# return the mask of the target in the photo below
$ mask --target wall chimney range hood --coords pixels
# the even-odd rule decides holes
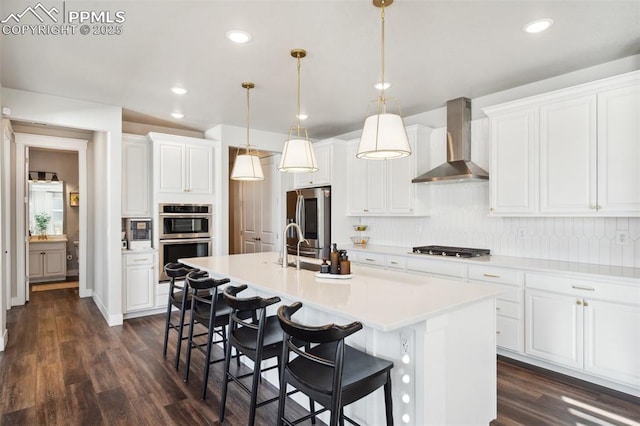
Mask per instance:
[[[485,181],[489,179],[488,172],[470,161],[471,155],[471,101],[467,98],[462,97],[447,101],[447,162],[413,179],[412,183],[449,183],[473,181]]]

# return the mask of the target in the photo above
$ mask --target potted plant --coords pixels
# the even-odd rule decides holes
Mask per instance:
[[[39,233],[38,239],[47,239],[46,233],[49,221],[51,220],[51,216],[46,212],[42,212],[35,215],[36,226]]]

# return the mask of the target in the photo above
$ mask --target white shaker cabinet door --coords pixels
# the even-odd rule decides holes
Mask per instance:
[[[540,213],[548,214],[596,213],[597,209],[596,187],[597,177],[596,159],[597,151],[597,129],[596,122],[597,104],[595,94],[545,104],[540,107]]]
[[[585,371],[621,382],[638,386],[640,385],[640,307],[600,301],[585,300],[584,307]]]
[[[124,217],[151,217],[150,196],[150,173],[151,175],[150,145],[146,137],[134,135],[123,135],[122,174],[122,213]]]
[[[633,216],[640,216],[640,85],[636,84],[608,91],[598,94],[598,211],[604,214],[617,214]]]
[[[534,214],[536,210],[537,177],[536,160],[537,145],[536,140],[536,115],[533,107],[490,117],[491,150],[490,191],[490,212],[495,215],[512,214],[521,215]]]
[[[526,354],[540,358],[569,367],[583,369],[583,310],[582,301],[574,296],[561,295],[533,290],[526,290],[526,321]]]
[[[213,194],[213,147],[208,146],[186,145],[187,175],[186,192],[198,194]]]
[[[159,158],[159,162],[158,166],[159,170],[159,192],[172,193],[181,193],[185,191],[185,151],[186,149],[184,144],[163,141],[158,143]]]

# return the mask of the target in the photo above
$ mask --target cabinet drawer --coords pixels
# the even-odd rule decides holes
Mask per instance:
[[[385,255],[377,253],[358,253],[358,259],[359,263],[364,265],[384,267],[385,265]]]
[[[406,268],[406,258],[401,256],[393,256],[387,255],[386,257],[386,261],[385,263],[387,268],[394,269],[405,270]]]
[[[133,265],[153,264],[153,253],[142,253],[140,254],[129,254],[125,256],[126,260],[126,266]]]
[[[461,278],[466,278],[466,265],[464,264],[453,261],[441,261],[429,259],[420,259],[415,257],[407,258],[407,270],[432,274],[443,275]]]
[[[512,318],[517,319],[521,318],[521,304],[515,302],[498,299],[496,299],[496,312],[498,315]]]
[[[607,300],[627,304],[640,305],[640,286],[627,285],[596,281],[586,280],[580,278],[576,278],[538,273],[526,273],[526,287],[571,295],[580,297]]]
[[[514,351],[521,352],[521,331],[520,320],[499,316],[498,315],[496,322],[496,342],[497,346]]]
[[[515,285],[519,286],[523,284],[523,278],[524,274],[522,271],[486,266],[469,265],[468,268],[469,279],[504,284]]]

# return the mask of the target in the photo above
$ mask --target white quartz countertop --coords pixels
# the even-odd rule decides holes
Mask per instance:
[[[584,274],[586,278],[610,277],[624,279],[640,285],[640,268],[622,267],[574,262],[559,261],[495,255],[471,258],[461,258],[442,256],[436,256],[412,253],[412,249],[407,247],[372,245],[345,245],[338,248],[349,250],[393,255],[414,256],[422,258],[437,259],[470,264],[511,268],[532,271],[558,273]]]
[[[245,284],[292,301],[300,301],[305,305],[352,320],[360,321],[366,326],[384,331],[390,331],[424,321],[429,318],[500,294],[501,290],[493,286],[466,283],[439,278],[383,270],[356,265],[351,266],[353,278],[344,280],[316,278],[315,272],[304,270],[297,271],[294,267],[284,269],[277,263],[278,253],[261,253],[180,259],[185,264],[202,269],[219,278],[226,277],[237,283]]]

